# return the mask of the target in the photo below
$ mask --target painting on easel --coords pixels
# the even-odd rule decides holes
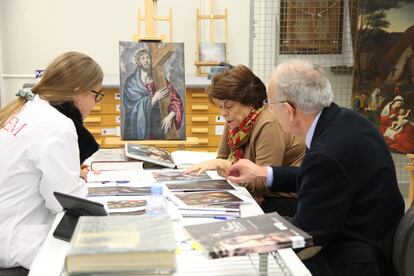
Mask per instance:
[[[353,109],[364,115],[377,126],[392,151],[398,153],[414,153],[414,20],[411,16],[414,12],[414,3],[407,4],[402,1],[393,1],[393,5],[389,5],[390,1],[386,1],[386,5],[379,2],[366,3],[361,10],[359,16],[358,36],[355,54],[354,75],[352,100]]]
[[[185,117],[185,92],[184,47],[183,43],[139,42],[120,42],[120,82],[121,104],[121,136],[123,140],[186,140]]]
[[[203,42],[199,44],[200,50],[199,49],[200,55],[199,60],[202,61],[212,62],[213,61],[220,63],[221,62],[225,62],[226,60],[226,43],[211,43]]]

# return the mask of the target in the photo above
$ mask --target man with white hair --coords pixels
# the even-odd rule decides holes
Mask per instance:
[[[340,107],[333,102],[333,95],[330,83],[322,69],[305,61],[292,61],[277,66],[270,80],[267,103],[279,121],[284,130],[305,139],[308,149],[300,167],[261,167],[245,159],[241,159],[230,168],[228,180],[238,183],[248,182],[257,177],[265,177],[270,190],[276,192],[298,192],[298,205],[296,214],[292,218],[292,223],[313,235],[315,247],[298,253],[313,276],[324,275],[394,275],[391,253],[394,232],[404,212],[404,202],[398,187],[395,169],[390,152],[381,134],[366,118],[354,111]]]

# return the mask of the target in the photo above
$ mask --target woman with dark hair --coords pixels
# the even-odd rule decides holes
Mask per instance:
[[[231,164],[240,159],[245,158],[262,165],[285,166],[289,165],[298,166],[304,156],[305,146],[304,141],[283,131],[276,119],[264,105],[267,97],[265,84],[244,65],[237,66],[215,75],[210,86],[205,89],[211,101],[221,108],[221,114],[226,122],[224,132],[218,150],[217,159],[203,162],[188,168],[185,172],[200,174],[207,170],[217,170],[224,178]],[[296,209],[296,199],[287,194],[270,194],[264,179],[259,179],[250,183],[243,184],[266,212],[276,210],[283,215],[293,215]],[[278,200],[283,197],[282,201]]]

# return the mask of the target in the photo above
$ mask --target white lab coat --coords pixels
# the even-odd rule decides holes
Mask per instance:
[[[77,196],[86,196],[87,190],[84,181],[80,181],[79,151],[76,132],[73,122],[54,108],[37,95],[33,100],[28,102],[0,131],[0,267],[12,267],[20,265],[29,268],[38,250],[45,238],[55,217],[56,212],[60,211],[61,207],[54,197],[53,192],[57,191]]]

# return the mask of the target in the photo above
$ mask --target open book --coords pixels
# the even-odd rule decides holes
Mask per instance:
[[[151,146],[126,143],[125,146],[125,154],[127,157],[161,166],[171,168],[184,168],[189,166],[203,161],[215,159],[216,155],[215,153],[207,152],[176,151],[171,153],[163,149],[157,147]]]
[[[280,248],[302,248],[312,245],[312,237],[286,220],[275,212],[262,215],[223,221],[199,225],[193,225],[184,227],[193,238],[199,243],[210,258],[217,258],[233,256],[239,256],[254,253],[266,253],[274,251]]]

